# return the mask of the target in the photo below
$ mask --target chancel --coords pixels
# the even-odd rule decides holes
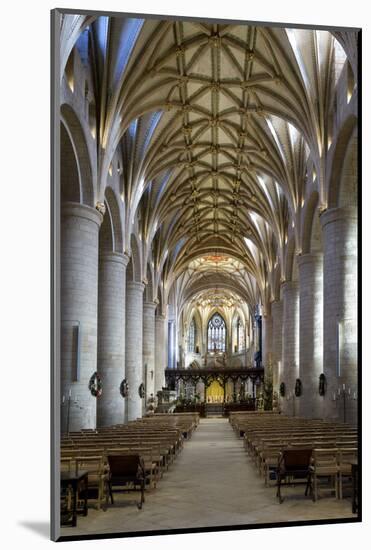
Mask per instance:
[[[352,518],[356,517],[352,475],[357,456],[358,359],[357,354],[357,167],[358,105],[357,32],[261,26],[243,24],[62,13],[60,17],[60,58],[61,392],[61,502],[63,535]],[[289,480],[289,459],[305,461],[295,471],[305,475],[306,491]],[[84,515],[75,514],[74,502],[82,505]]]

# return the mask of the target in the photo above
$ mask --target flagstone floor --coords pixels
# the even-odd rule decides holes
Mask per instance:
[[[146,501],[142,510],[138,510],[133,499],[137,499],[137,493],[115,495],[115,505],[109,506],[106,512],[90,509],[87,517],[78,516],[78,524],[76,528],[65,527],[61,528],[61,536],[121,532],[164,530],[168,529],[266,523],[356,517],[352,515],[350,499],[337,500],[330,496],[324,496],[315,502],[303,495],[303,486],[286,488],[283,492],[285,499],[281,505],[276,500],[274,487],[265,487],[255,468],[244,451],[242,441],[236,437],[227,420],[222,418],[202,419],[191,439],[185,443],[181,454],[159,482],[157,489],[146,493]]]

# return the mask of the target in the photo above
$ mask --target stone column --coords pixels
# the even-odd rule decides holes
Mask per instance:
[[[126,268],[129,258],[125,255],[113,252],[102,253],[99,259],[98,325],[98,372],[101,377],[103,385],[103,392],[97,403],[97,423],[98,427],[124,423],[125,401],[120,392],[120,385],[125,376],[125,290]]]
[[[144,302],[143,307],[143,364],[146,365],[147,378],[146,383],[147,393],[147,400],[151,395],[152,393],[155,398],[155,310],[157,306],[155,302]]]
[[[293,280],[282,285],[283,306],[282,341],[282,378],[286,386],[286,396],[294,391],[295,381],[299,373],[299,290],[298,283]],[[295,398],[295,405],[285,397],[282,401],[283,410],[285,414],[294,415],[294,406],[296,407],[295,416],[297,413],[297,398]]]
[[[72,396],[70,410],[69,431],[75,431],[84,428],[96,428],[96,397],[92,396],[88,388],[90,376],[97,370],[97,315],[98,293],[98,244],[99,228],[103,218],[97,210],[81,204],[68,202],[63,204],[61,210],[61,374],[61,393],[66,397],[61,412],[61,429],[66,432],[67,424],[67,401],[70,390]]]
[[[156,396],[158,391],[162,390],[162,387],[165,386],[165,376],[164,371],[166,367],[167,357],[167,323],[165,315],[156,315],[155,320],[155,390]]]
[[[323,339],[324,351],[323,361],[325,374],[327,382],[327,392],[325,398],[325,416],[343,421],[343,402],[339,400],[333,401],[334,395],[343,384],[351,388],[351,396],[356,389],[357,379],[357,212],[356,207],[344,207],[326,210],[320,217],[323,234],[324,253],[323,272],[324,284],[323,323],[324,335]],[[347,399],[346,407],[347,411],[346,421],[355,424],[357,420],[357,402],[351,399]],[[340,372],[337,370],[340,363]]]
[[[323,417],[323,398],[318,394],[319,377],[323,370],[323,254],[305,254],[298,257],[300,298],[299,373],[299,377],[302,382],[302,394],[298,400],[298,412],[300,416],[319,418]]]
[[[272,348],[273,347],[272,336],[273,323],[271,314],[268,311],[262,315],[262,364],[264,368],[264,372],[266,381],[271,380],[273,390],[273,365],[272,361],[273,357]]]
[[[264,368],[272,364],[273,354],[273,339],[272,341],[273,333],[273,322],[271,314],[267,312],[267,314],[262,316],[262,361]]]
[[[139,387],[143,380],[143,298],[144,284],[132,281],[126,281],[126,340],[125,359],[126,377],[129,387],[129,394],[127,400],[127,420],[130,421],[142,417],[143,401],[139,395]]]
[[[199,327],[200,333],[200,337],[199,335],[200,341],[200,350],[201,356],[205,356],[207,353],[207,329],[205,330],[203,326],[203,322],[201,322],[201,326]]]
[[[283,306],[282,301],[276,301],[271,303],[272,325],[273,355],[273,390],[279,394],[279,384],[283,381],[282,376],[282,324]]]

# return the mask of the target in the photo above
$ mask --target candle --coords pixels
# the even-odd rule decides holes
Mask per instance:
[[[72,392],[70,388],[69,391],[69,398],[71,398]]]
[[[343,384],[343,391],[345,391],[345,384]]]
[[[338,394],[340,397],[341,391],[340,386],[338,389]]]
[[[62,405],[65,401],[65,397],[63,394],[62,399]]]
[[[350,397],[351,394],[351,390],[349,386],[349,388],[348,392]]]

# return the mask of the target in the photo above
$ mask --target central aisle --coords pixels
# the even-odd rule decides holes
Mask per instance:
[[[79,517],[77,528],[63,528],[61,534],[79,534],[113,532],[118,531],[122,532],[167,529],[237,525],[240,524],[278,522],[345,517],[352,517],[349,501],[324,498],[314,503],[295,489],[295,498],[287,497],[281,506],[276,500],[274,487],[266,488],[244,451],[242,441],[236,437],[227,419],[221,418],[210,418],[201,420],[190,441],[185,441],[183,451],[160,481],[156,490],[146,493],[146,501],[141,511],[136,508],[131,495],[115,496],[116,504],[105,512],[90,509],[87,518]]]

